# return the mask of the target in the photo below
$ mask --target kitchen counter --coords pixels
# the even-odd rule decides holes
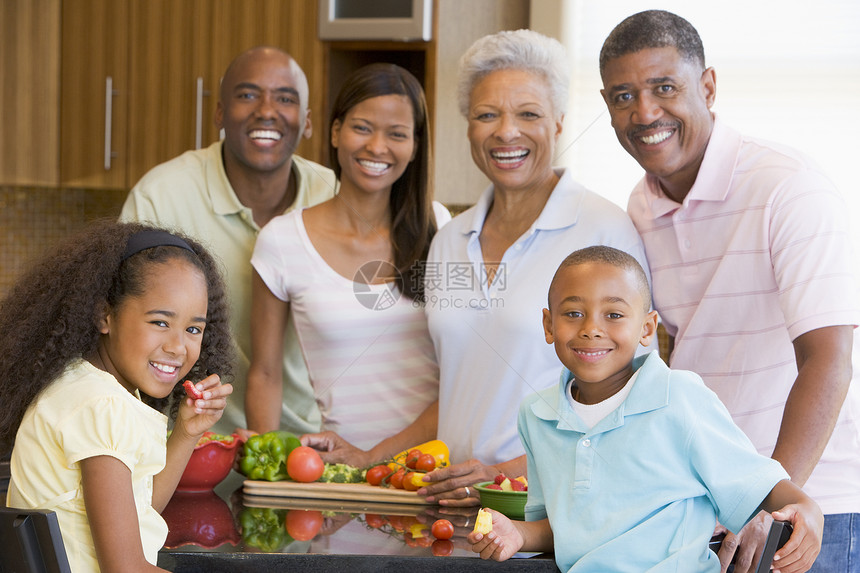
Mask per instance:
[[[535,557],[527,559],[512,559],[501,563],[468,557],[367,556],[353,555],[304,554],[300,555],[276,554],[212,553],[179,553],[167,554],[161,553],[157,565],[170,571],[186,573],[216,573],[241,571],[245,573],[269,573],[275,571],[330,573],[348,571],[355,573],[377,573],[387,571],[417,573],[459,572],[518,573],[534,572],[559,573],[553,559],[546,557]]]
[[[436,506],[269,497],[246,494],[242,488],[242,476],[232,473],[214,492],[192,493],[178,491],[163,513],[170,530],[166,544],[159,554],[158,566],[177,573],[236,571],[250,572],[288,571],[339,572],[345,570],[361,572],[396,571],[408,570],[412,573],[445,571],[532,572],[558,573],[552,554],[520,554],[503,563],[485,561],[471,551],[465,537],[472,529],[478,508],[445,508]],[[435,541],[429,533],[430,526],[438,518],[447,518],[454,526],[454,536],[450,543]]]

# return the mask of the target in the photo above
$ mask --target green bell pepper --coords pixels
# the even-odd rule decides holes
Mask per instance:
[[[266,553],[277,552],[293,541],[292,537],[286,532],[285,521],[287,511],[282,509],[262,508],[251,507],[243,509],[239,515],[238,519],[242,532],[243,541],[246,546],[256,548]]]
[[[239,463],[240,471],[252,480],[281,481],[288,478],[286,463],[287,458],[294,448],[300,446],[300,441],[294,434],[284,431],[274,431],[253,436],[246,441],[243,447],[243,453]]]

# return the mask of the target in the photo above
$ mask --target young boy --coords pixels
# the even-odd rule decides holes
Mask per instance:
[[[693,372],[668,369],[656,352],[633,360],[638,344],[647,345],[656,332],[657,315],[649,310],[651,298],[647,278],[635,259],[623,252],[603,245],[575,251],[562,262],[550,285],[547,309],[542,310],[545,335],[564,365],[559,385],[527,397],[521,405],[518,428],[527,453],[529,490],[525,522],[513,522],[492,509],[493,530],[487,534],[471,533],[469,540],[484,559],[505,560],[518,551],[553,551],[561,571],[650,571],[719,572],[718,556],[707,548],[717,521],[736,532],[761,509],[772,511],[775,519],[791,521],[795,532],[775,557],[774,567],[786,573],[809,570],[820,549],[824,517],[815,502],[794,485],[778,462],[757,453],[718,399]]]

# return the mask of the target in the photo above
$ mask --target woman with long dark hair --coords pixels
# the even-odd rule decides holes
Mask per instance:
[[[438,370],[421,303],[426,256],[437,225],[451,218],[445,209],[431,200],[429,183],[430,161],[426,105],[421,85],[409,72],[393,64],[373,64],[360,69],[347,78],[334,104],[330,126],[330,158],[340,184],[336,196],[322,204],[273,219],[260,233],[253,257],[252,358],[245,409],[250,429],[261,432],[277,429],[279,404],[284,399],[279,365],[283,346],[283,330],[292,312],[323,420],[322,429],[341,437],[367,453],[369,460],[392,454],[405,447],[435,437]]]

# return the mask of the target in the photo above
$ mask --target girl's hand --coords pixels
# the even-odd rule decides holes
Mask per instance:
[[[203,398],[197,400],[187,397],[180,406],[177,421],[177,425],[181,424],[189,435],[199,437],[220,419],[227,404],[227,397],[233,392],[232,384],[221,384],[218,374],[213,374],[194,385],[198,392],[202,392]]]
[[[789,521],[793,527],[793,533],[785,545],[776,552],[773,562],[773,570],[782,573],[799,573],[809,570],[820,551],[823,533],[824,517],[819,507],[814,502],[808,503],[803,502],[796,504],[790,504],[771,514],[775,520]]]
[[[493,529],[485,535],[473,531],[466,537],[472,545],[472,551],[480,554],[482,559],[491,559],[497,561],[507,560],[520,550],[524,542],[521,532],[511,520],[502,514],[492,509],[486,509],[492,516]]]

